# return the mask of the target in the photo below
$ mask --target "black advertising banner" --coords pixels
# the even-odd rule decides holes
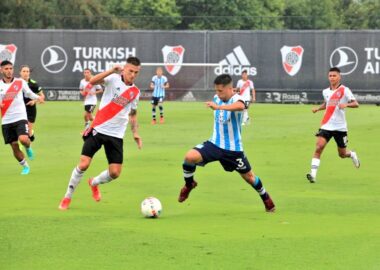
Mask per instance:
[[[164,68],[172,89],[168,93],[168,99],[203,100],[212,96],[213,80],[219,74],[230,73],[236,82],[240,77],[242,70],[247,70],[257,89],[259,102],[283,103],[287,102],[302,103],[317,102],[321,100],[321,90],[328,86],[327,74],[329,67],[336,66],[341,69],[344,84],[350,87],[360,102],[380,103],[379,79],[380,73],[380,31],[104,31],[82,30],[0,30],[0,60],[8,59],[15,63],[16,73],[21,65],[26,64],[32,67],[32,75],[45,89],[50,100],[80,100],[78,89],[84,68],[88,68],[97,73],[107,70],[115,63],[123,63],[128,56],[137,56],[145,63],[136,84],[142,89],[144,98],[150,98],[149,84],[158,63],[165,63]],[[195,63],[207,63],[216,65],[204,66],[190,66]]]

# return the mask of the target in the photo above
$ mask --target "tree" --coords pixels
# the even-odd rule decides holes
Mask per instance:
[[[336,29],[342,27],[342,23],[340,19],[339,13],[342,11],[338,9],[338,4],[339,0],[321,0],[317,1],[311,0],[292,0],[286,2],[284,14],[285,26],[286,29]]]
[[[281,15],[283,7],[282,0],[266,0],[262,1],[256,0],[243,0],[235,1],[213,0],[197,0],[193,1],[183,0],[178,0],[177,5],[183,18],[179,28],[186,29],[198,29],[219,30],[242,29],[267,29],[280,27],[282,26],[280,18],[277,16]]]
[[[142,0],[111,0],[107,2],[106,6],[109,12],[116,16],[120,19],[128,23],[128,28],[131,29],[135,28],[138,29],[174,29],[181,19],[175,0],[146,1]]]

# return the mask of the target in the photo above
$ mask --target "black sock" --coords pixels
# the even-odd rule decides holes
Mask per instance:
[[[32,134],[29,138],[31,139],[29,140],[33,142],[35,139],[34,133],[33,136]]]
[[[160,117],[163,118],[163,106],[159,106],[160,113]]]
[[[259,177],[257,176],[255,176],[255,181],[253,185],[252,185],[254,189],[258,192],[262,200],[265,200],[269,198],[268,194],[263,186],[263,185]]]
[[[154,108],[152,108],[152,117],[154,121],[156,118],[156,109]]]
[[[183,165],[184,178],[187,187],[191,188],[194,181],[194,173],[196,169],[196,165],[187,163],[184,162]]]

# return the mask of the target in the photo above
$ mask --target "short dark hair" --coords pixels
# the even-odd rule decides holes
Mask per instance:
[[[341,72],[339,68],[337,67],[333,67],[329,69],[329,72],[336,72],[340,73]]]
[[[218,76],[217,76],[214,81],[214,84],[217,85],[221,85],[225,86],[232,83],[232,77],[228,74],[222,74]]]
[[[126,62],[135,66],[139,66],[141,65],[141,61],[136,57],[131,57],[133,56],[129,57],[128,57],[126,61]]]
[[[245,74],[243,73],[247,74],[249,72],[245,69],[240,73]]]
[[[90,71],[91,74],[92,72],[93,71],[89,68],[86,68],[82,71],[87,71],[85,70]]]
[[[1,62],[0,66],[2,67],[6,65],[12,65],[13,67],[13,63],[12,62],[8,60],[5,60]]]
[[[24,68],[28,68],[31,73],[31,67],[30,69],[29,65],[21,65],[20,67],[20,71]]]

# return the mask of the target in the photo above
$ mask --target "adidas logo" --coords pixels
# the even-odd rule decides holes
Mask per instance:
[[[243,70],[247,70],[248,74],[253,76],[257,75],[257,71],[256,67],[252,67],[246,55],[242,49],[241,46],[238,46],[233,49],[233,52],[229,53],[223,60],[219,62],[220,66],[219,66],[214,69],[214,73],[217,75],[225,74],[226,73],[232,75],[241,75],[241,74]]]

